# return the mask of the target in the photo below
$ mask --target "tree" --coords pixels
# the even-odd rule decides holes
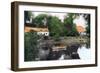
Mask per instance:
[[[68,13],[65,18],[64,20],[64,24],[63,22],[65,28],[64,33],[66,36],[77,36],[78,34],[78,30],[77,32],[76,26],[73,22],[73,21],[77,14],[73,13]]]
[[[34,18],[34,24],[38,27],[47,27],[46,23],[47,21],[47,15],[45,14],[40,14]]]
[[[90,14],[84,14],[84,17],[87,22],[86,32],[90,38]]]
[[[26,32],[24,37],[25,39],[24,43],[25,45],[25,49],[24,54],[25,52],[24,56],[24,60],[27,61],[34,61],[38,54],[38,46],[37,48],[39,36],[38,37],[37,33],[33,32],[27,32],[27,34]]]
[[[48,19],[48,23],[47,21],[49,31],[51,36],[56,37],[56,38],[60,36],[62,36],[63,32],[63,25],[61,21],[58,17],[54,16],[49,16]]]

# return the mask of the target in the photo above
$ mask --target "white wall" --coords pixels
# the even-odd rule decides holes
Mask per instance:
[[[11,57],[10,56],[11,52],[11,48],[10,44],[11,46],[11,41],[9,40],[11,40],[10,36],[11,34],[10,30],[11,32],[11,13],[10,11],[11,7],[10,3],[15,0],[0,0],[0,73],[14,73],[14,72],[10,70],[10,61]],[[99,64],[99,65],[98,67],[94,67],[82,68],[77,68],[63,69],[49,70],[45,70],[35,71],[33,72],[36,73],[43,73],[41,72],[46,73],[99,73],[100,71],[100,61]],[[100,13],[100,5],[99,5],[100,1],[100,0],[31,0],[30,1],[35,2],[40,2],[51,3],[55,3],[68,4],[87,5],[99,6],[99,9],[98,7],[99,11],[98,9],[99,12],[97,13]],[[34,73],[32,72],[34,71],[27,71],[24,73]],[[100,45],[98,48],[98,53],[100,50]],[[30,0],[19,0],[20,1],[28,1]],[[98,33],[98,37],[100,37],[100,33]],[[98,59],[98,60],[99,62],[100,60],[100,56]],[[98,25],[100,22],[99,20]],[[97,15],[100,16],[100,14]],[[100,17],[97,18],[100,19]],[[100,25],[97,26],[100,27]],[[100,31],[100,29],[97,30]],[[98,39],[99,41],[100,39],[100,38]],[[100,53],[97,54],[100,55]],[[21,72],[23,73],[25,72]],[[100,41],[99,42],[100,44]]]

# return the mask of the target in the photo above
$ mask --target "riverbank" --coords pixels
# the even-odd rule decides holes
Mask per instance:
[[[55,42],[59,42],[60,44],[60,42],[66,44],[64,45],[77,44],[87,43],[91,40],[90,39],[89,37],[83,37],[77,36],[79,37],[60,37],[60,40],[59,41],[55,41]]]

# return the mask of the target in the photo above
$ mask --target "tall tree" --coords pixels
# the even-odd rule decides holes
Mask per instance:
[[[54,16],[49,16],[48,18],[48,22],[47,22],[50,33],[51,36],[56,37],[62,36],[63,32],[63,25],[61,21],[58,17]]]

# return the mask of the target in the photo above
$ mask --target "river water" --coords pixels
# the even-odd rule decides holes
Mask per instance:
[[[72,48],[73,49],[68,52],[71,54],[67,55],[69,54],[62,54],[60,58],[59,59],[59,60],[70,59],[79,59],[84,60],[92,58],[91,57],[91,50],[89,46],[88,48],[86,44],[81,44],[81,46],[74,47],[76,46],[73,47],[75,48]],[[71,49],[71,48],[67,48],[70,49]]]
[[[43,54],[40,54],[40,60],[65,60],[78,59],[84,60],[92,58],[91,57],[91,51],[90,47],[87,47],[87,44],[76,44],[68,46],[65,50],[54,51],[50,50],[43,50],[41,52],[43,51]]]

